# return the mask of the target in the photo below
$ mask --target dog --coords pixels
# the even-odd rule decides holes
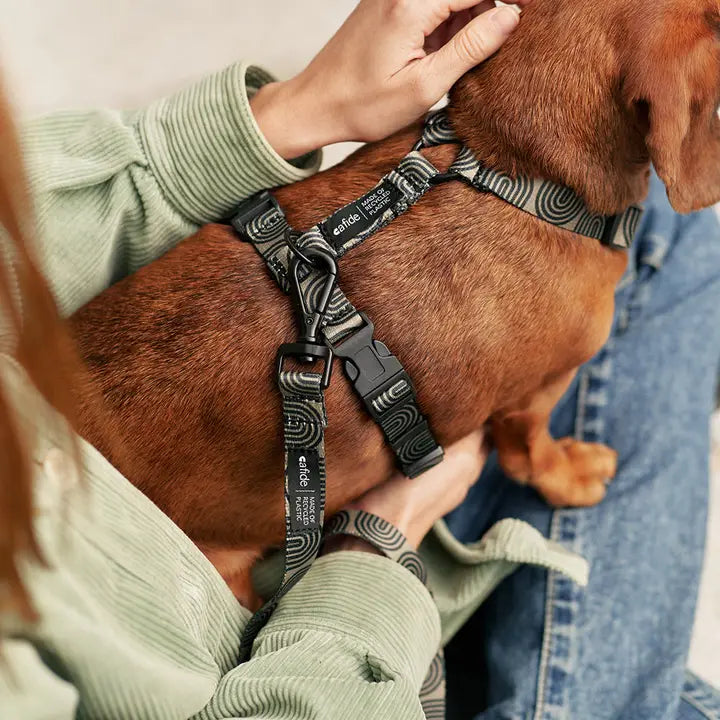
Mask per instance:
[[[413,378],[421,405],[441,443],[449,444],[487,423],[506,474],[537,489],[554,506],[587,506],[600,502],[616,469],[616,454],[608,447],[567,438],[554,441],[548,430],[549,415],[577,371],[606,342],[612,322],[615,288],[626,267],[626,254],[529,216],[494,196],[453,182],[435,188],[408,212],[346,256],[340,266],[342,289],[376,323],[376,335],[390,346]],[[276,349],[298,335],[292,304],[270,278],[260,257],[226,225],[207,225],[158,260],[103,293],[71,317],[71,329],[89,371],[89,379],[78,384],[82,434],[185,531],[218,567],[240,597],[248,595],[250,566],[265,549],[283,544],[282,412],[274,374]],[[464,76],[451,91],[448,112],[456,133],[484,164],[509,174],[544,178],[571,187],[595,213],[615,214],[646,197],[652,161],[677,212],[689,212],[720,201],[720,4],[715,0],[666,0],[640,5],[620,0],[538,0],[526,10],[521,27],[493,58]],[[395,462],[379,431],[339,371],[327,392],[327,512],[331,514],[390,476]],[[408,152],[422,132],[419,125],[365,147],[334,168],[274,193],[293,227],[306,229],[366,192]],[[457,148],[442,146],[422,151],[440,171],[451,165]],[[99,391],[105,407],[99,415],[93,398]],[[128,452],[119,452],[113,438],[119,438]]]

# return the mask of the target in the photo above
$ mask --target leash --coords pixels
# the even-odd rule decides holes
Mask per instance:
[[[325,491],[324,429],[327,423],[323,394],[330,382],[334,356],[343,360],[344,371],[370,416],[379,426],[406,476],[414,478],[441,462],[444,454],[421,410],[413,382],[397,357],[375,337],[372,321],[349,301],[337,284],[337,260],[410,209],[421,197],[438,184],[459,180],[481,192],[493,194],[521,210],[555,226],[595,239],[610,248],[629,249],[642,215],[642,207],[632,206],[619,215],[605,216],[592,213],[571,189],[551,182],[522,176],[515,178],[482,165],[454,133],[445,109],[427,117],[422,137],[407,156],[370,191],[303,233],[291,229],[276,199],[265,190],[240,204],[231,223],[242,239],[253,244],[281,289],[293,297],[301,330],[298,342],[280,346],[277,373],[283,404],[285,456],[285,566],[282,581],[274,596],[254,615],[245,630],[241,644],[241,659],[248,659],[254,639],[281,599],[306,573],[321,546]],[[445,144],[459,144],[458,156],[447,172],[441,173],[421,153],[422,149]],[[323,363],[322,372],[301,372],[284,369],[288,358],[304,363]]]

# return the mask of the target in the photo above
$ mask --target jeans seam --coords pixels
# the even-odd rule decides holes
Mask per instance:
[[[577,618],[582,591],[570,580],[555,572],[549,572],[548,577],[545,605],[545,622],[536,690],[536,706],[533,720],[565,720],[570,712],[567,694],[568,678],[572,673],[576,659],[573,653],[576,648],[575,633]],[[602,411],[607,405],[606,389],[611,375],[613,337],[594,359],[579,372],[577,410],[574,437],[579,440],[601,442],[605,433],[605,426]],[[559,510],[553,512],[550,533],[552,539],[577,552],[581,552],[580,541],[580,524],[583,516],[579,510]]]
[[[684,685],[681,694],[681,699],[690,705],[704,716],[708,720],[720,720],[720,693],[713,687],[696,676],[692,671],[686,670]]]
[[[536,696],[537,702],[533,720],[542,720],[545,708],[544,688],[547,681],[547,673],[550,660],[550,651],[553,626],[552,614],[554,593],[554,585],[557,571],[549,571],[548,575],[545,604],[543,641],[542,643],[536,692]],[[552,525],[554,526],[557,514],[553,512]],[[551,537],[555,534],[553,526],[551,529]]]
[[[720,717],[714,710],[705,706],[702,702],[695,698],[689,693],[685,691],[681,691],[681,699],[685,701],[703,715],[708,720],[718,720]]]

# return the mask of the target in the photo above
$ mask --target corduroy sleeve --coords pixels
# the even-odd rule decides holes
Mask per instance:
[[[249,101],[256,90],[273,78],[258,68],[239,63],[141,111],[130,113],[103,111],[58,113],[31,121],[21,128],[26,162],[35,204],[40,260],[63,314],[70,314],[115,281],[154,260],[205,223],[222,219],[243,199],[261,189],[292,183],[314,173],[320,164],[320,153],[314,153],[290,163],[278,156],[263,137],[251,112]]]
[[[212,700],[198,717],[204,720],[243,717],[307,720],[323,718],[419,720],[424,717],[418,697],[421,685],[439,645],[440,629],[438,612],[429,592],[415,576],[393,561],[375,555],[357,552],[339,552],[320,558],[300,583],[283,598],[266,626],[256,639],[251,660],[228,672],[220,682]]]

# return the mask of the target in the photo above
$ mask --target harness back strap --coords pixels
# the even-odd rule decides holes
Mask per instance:
[[[254,640],[271,615],[280,600],[308,571],[320,548],[324,516],[325,494],[325,472],[324,429],[327,423],[324,400],[324,379],[321,374],[280,370],[278,381],[283,400],[285,501],[286,540],[283,577],[274,595],[250,620],[243,633],[240,649],[241,662],[249,658]]]
[[[325,538],[333,536],[348,535],[362,539],[369,543],[390,559],[400,564],[417,577],[423,584],[427,584],[427,574],[421,558],[408,542],[404,535],[389,522],[373,514],[356,510],[345,510],[332,517],[325,526]],[[440,648],[433,660],[420,692],[420,700],[426,720],[445,720],[445,670],[443,652]]]

